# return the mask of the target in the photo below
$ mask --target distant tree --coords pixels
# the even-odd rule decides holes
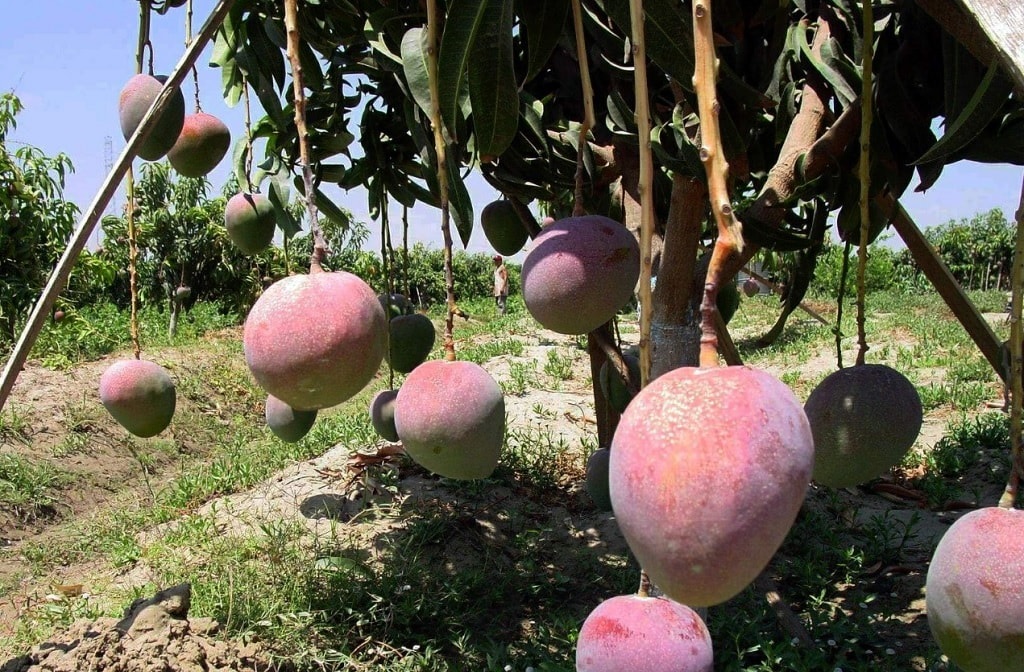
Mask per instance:
[[[139,295],[142,302],[170,307],[172,325],[180,308],[188,309],[199,299],[221,303],[224,308],[244,313],[259,294],[267,277],[278,277],[284,274],[283,256],[279,248],[271,248],[259,255],[245,256],[231,243],[223,224],[225,198],[208,198],[209,185],[204,179],[177,177],[166,163],[145,164],[135,187],[135,220],[139,252],[137,262]],[[115,265],[119,270],[107,296],[121,307],[127,306],[130,299],[128,264],[129,250],[127,213],[120,216],[107,216],[102,223],[105,239],[101,257]],[[187,296],[175,295],[178,287],[188,287]]]
[[[62,153],[50,158],[35,146],[21,145],[12,152],[8,147],[8,134],[16,128],[16,117],[23,107],[19,98],[13,93],[0,94],[0,342],[14,341],[18,323],[25,318],[37,299],[49,275],[66,246],[79,211],[78,207],[64,198],[65,179],[74,167],[68,156]]]
[[[1015,233],[1013,224],[1007,220],[1001,209],[996,208],[977,214],[970,219],[951,220],[926,230],[926,238],[937,249],[960,284],[969,289],[1004,289],[1008,287],[1013,254]]]

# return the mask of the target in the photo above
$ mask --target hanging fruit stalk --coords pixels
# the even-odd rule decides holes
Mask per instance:
[[[455,310],[454,281],[452,262],[452,249],[453,245],[450,227],[449,196],[446,145],[444,138],[439,99],[438,49],[439,43],[439,13],[436,0],[427,0],[427,64],[431,105],[431,121],[437,158],[437,167],[441,216],[441,227],[443,239],[443,253],[446,293],[447,312],[443,338],[444,359],[451,361],[456,360],[453,335]]]
[[[654,230],[653,181],[653,165],[650,142],[650,119],[646,59],[643,0],[630,0],[630,12],[632,29],[631,42],[634,67],[634,83],[636,103],[636,119],[639,143],[639,173],[638,188],[641,210],[640,241],[641,267],[639,286],[640,318],[640,354],[641,388],[650,380],[651,364],[651,349],[650,336],[653,311],[651,291],[652,259],[652,243]]]
[[[244,165],[244,185],[246,193],[252,193],[253,187],[251,179],[253,150],[252,135],[251,106],[249,92],[249,86],[247,78],[243,73],[242,78],[242,89],[245,113],[245,131],[246,145]],[[290,268],[288,270],[290,274]]]
[[[870,154],[869,149],[872,118],[872,59],[874,35],[873,9],[871,0],[866,0],[862,3],[863,29],[862,88],[861,100],[863,100],[861,120],[859,177],[860,185],[860,197],[859,201],[861,222],[858,252],[856,317],[858,336],[858,351],[855,364],[865,364],[865,356],[868,349],[865,330],[865,278],[870,221]]]
[[[137,265],[138,255],[137,232],[135,224],[136,209],[134,175],[133,168],[129,165],[126,180],[127,220],[127,233],[129,250],[128,261],[130,300],[130,310],[129,329],[134,358],[141,359],[141,349],[138,320],[138,276]],[[149,39],[150,23],[150,0],[140,0],[140,17],[138,41],[136,55],[136,74],[142,74],[145,51],[148,44],[150,51],[150,70],[152,75],[152,46]]]
[[[596,117],[594,112],[593,93],[586,50],[586,45],[582,19],[582,12],[580,0],[573,0],[572,6],[577,58],[580,75],[582,94],[584,106],[584,118],[580,126],[575,177],[573,217],[577,217],[585,214],[583,203],[583,181],[584,165],[583,158],[589,132],[594,126]]]
[[[701,308],[701,328],[700,367],[713,367],[718,365],[718,339],[714,316],[719,287],[724,278],[726,264],[743,251],[742,226],[735,214],[730,200],[727,180],[729,167],[724,155],[718,118],[719,104],[716,92],[718,61],[715,51],[710,0],[696,0],[693,4],[695,67],[693,83],[697,94],[701,133],[700,157],[706,171],[712,211],[716,221],[718,232],[708,269]]]
[[[1021,324],[1022,302],[1024,302],[1024,184],[1022,184],[1022,191],[1018,209],[1015,215],[1017,228],[1015,249],[1012,270],[1012,292],[1010,316],[1010,336],[1008,344],[1010,368],[1011,416],[1010,440],[1011,444],[1011,468],[1006,487],[998,505],[1004,508],[1013,508],[1016,503],[1021,480],[1024,475],[1024,447],[1021,442],[1022,422],[1022,406],[1024,402],[1024,383],[1021,378],[1024,374],[1024,351],[1024,331]]]
[[[309,149],[309,134],[305,119],[306,99],[303,82],[303,72],[299,54],[299,42],[300,38],[297,15],[297,0],[285,0],[285,21],[287,36],[287,52],[293,73],[294,114],[299,146],[306,205],[314,244],[310,265],[310,272],[320,271],[327,252],[326,245],[318,220]]]
[[[634,67],[634,84],[639,147],[639,171],[638,188],[641,210],[640,243],[640,257],[641,265],[639,285],[640,319],[640,339],[639,344],[641,389],[649,382],[651,369],[651,345],[650,338],[652,310],[651,292],[653,221],[654,212],[651,190],[653,186],[653,168],[650,144],[650,119],[646,62],[643,0],[630,0],[631,44]],[[637,594],[643,598],[650,595],[651,582],[645,570],[641,569],[640,582]]]

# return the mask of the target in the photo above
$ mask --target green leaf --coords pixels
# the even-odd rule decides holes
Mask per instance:
[[[236,141],[233,153],[233,162],[236,179],[241,189],[246,189],[247,185],[247,181],[245,169],[246,159],[249,149],[249,144],[243,136]]]
[[[822,59],[817,57],[812,51],[806,31],[797,29],[794,34],[802,56],[819,72],[831,86],[843,108],[848,107],[858,97],[858,93],[849,85],[841,73],[829,65]]]
[[[447,15],[438,55],[438,70],[445,75],[439,79],[439,102],[443,122],[452,138],[457,139],[455,134],[461,105],[460,98],[463,83],[467,77],[473,46],[476,40],[478,33],[502,0],[454,0]]]
[[[280,50],[270,40],[266,33],[258,14],[252,13],[246,21],[246,27],[249,45],[256,55],[263,77],[276,83],[278,90],[284,90],[286,73],[284,58]]]
[[[318,188],[314,186],[314,203],[321,214],[332,222],[342,227],[346,227],[350,224],[350,220],[347,214],[340,208]],[[301,176],[294,176],[294,185],[299,192],[305,194],[303,179]]]
[[[644,5],[645,20],[644,25],[647,55],[660,67],[686,89],[692,89],[692,78],[694,70],[692,29],[685,5],[677,0],[648,0]],[[619,29],[627,35],[631,34],[630,25],[629,0],[604,0],[605,9]]]
[[[474,225],[472,201],[456,162],[448,160],[449,200],[449,211],[458,233],[465,249],[468,245]],[[452,155],[451,147],[449,147],[448,156]]]
[[[481,0],[481,5],[486,5],[488,10],[475,35],[470,50],[471,57],[468,66],[468,78],[476,151],[482,162],[488,162],[501,155],[511,143],[518,129],[519,113],[518,88],[515,77],[512,46],[513,6],[512,0]]]
[[[420,197],[423,202],[440,207],[440,190],[438,179],[437,159],[432,138],[425,131],[416,114],[416,108],[411,102],[406,101],[404,108],[406,122],[415,143],[420,148],[420,158],[423,165],[423,177],[433,197],[432,201]],[[459,170],[458,161],[446,161],[449,186],[449,213],[456,227],[464,246],[468,245],[473,226],[473,209],[472,202]],[[450,144],[446,148],[447,156],[454,157],[454,148]]]
[[[300,63],[303,71],[304,85],[313,92],[323,87],[323,76],[320,61],[308,43],[300,40],[299,47],[299,53]]]
[[[427,63],[426,36],[424,28],[420,27],[415,27],[408,30],[403,37],[401,47],[403,70],[410,91],[416,104],[427,114],[431,114],[431,101]]]
[[[528,82],[538,75],[546,64],[555,48],[564,30],[570,6],[569,0],[520,0],[516,3],[521,29],[525,34],[527,46],[527,72],[523,83]]]
[[[324,159],[347,151],[348,148],[355,139],[353,135],[345,131],[338,132],[318,134],[313,140],[312,144],[311,159],[314,163],[320,162]]]
[[[286,239],[292,238],[301,228],[289,209],[290,192],[287,182],[288,172],[276,174],[270,181],[268,192],[268,198],[274,207],[278,226],[282,231]]]
[[[998,60],[994,60],[970,100],[944,134],[932,147],[913,163],[918,165],[935,161],[941,161],[965,147],[978,136],[1006,103],[1012,90],[1011,82],[999,74]]]

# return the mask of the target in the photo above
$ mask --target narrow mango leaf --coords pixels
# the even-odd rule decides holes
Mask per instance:
[[[645,20],[644,25],[647,55],[660,67],[686,89],[692,89],[692,78],[694,69],[692,31],[686,7],[677,0],[648,0],[644,5]],[[629,0],[603,0],[605,9],[619,29],[626,35],[630,35],[630,23]]]
[[[236,140],[233,152],[233,163],[235,175],[237,181],[240,189],[244,190],[247,186],[245,167],[248,151],[248,141],[243,137]]]
[[[307,42],[300,41],[299,46],[299,51],[300,63],[303,70],[304,85],[313,92],[323,87],[323,75],[319,58]]]
[[[480,4],[490,6],[474,37],[470,50],[471,57],[468,67],[468,80],[476,150],[482,162],[488,162],[500,156],[511,143],[517,133],[519,118],[518,86],[515,79],[512,38],[513,18],[513,0],[482,0]]]
[[[517,0],[516,7],[522,32],[525,32],[527,47],[527,72],[523,83],[531,81],[543,68],[552,54],[565,27],[570,5],[569,0]]]
[[[824,77],[838,97],[843,108],[847,107],[858,97],[858,93],[849,85],[841,73],[830,66],[823,60],[813,54],[806,31],[797,29],[794,33],[802,56]]]
[[[449,184],[449,211],[458,232],[464,248],[468,246],[474,223],[473,205],[469,193],[459,169],[457,162],[449,160],[447,163]],[[452,148],[449,147],[448,155],[453,156]]]
[[[432,137],[428,135],[416,113],[416,106],[406,100],[404,111],[407,126],[414,141],[419,148],[420,158],[423,168],[423,176],[433,200],[421,198],[423,202],[440,207],[440,190],[438,179],[437,159]],[[464,246],[468,245],[473,226],[473,209],[472,202],[459,170],[458,161],[448,160],[447,169],[449,188],[449,213],[456,227]],[[453,157],[453,148],[450,144],[446,149],[447,156]]]
[[[349,217],[329,198],[318,188],[314,186],[314,202],[317,208],[322,215],[332,222],[340,226],[347,228],[350,222]],[[303,179],[301,176],[294,176],[294,183],[296,190],[300,193],[305,194]]]
[[[423,27],[415,27],[408,30],[403,37],[401,47],[401,52],[404,75],[415,102],[428,116],[431,112],[431,102],[426,54],[426,34]]]
[[[1012,90],[1011,82],[999,74],[998,62],[994,59],[971,99],[948,128],[945,134],[923,155],[915,161],[914,166],[935,161],[941,161],[965,147],[978,136],[995,116],[1007,101]]]
[[[438,55],[438,68],[440,73],[444,73],[439,82],[439,102],[443,122],[453,139],[457,139],[456,132],[461,103],[460,99],[463,83],[467,77],[473,45],[482,26],[488,21],[494,22],[493,14],[498,10],[502,0],[454,0],[447,15]]]
[[[287,182],[287,173],[275,175],[270,181],[268,192],[268,198],[274,207],[278,226],[282,231],[286,239],[290,239],[302,229],[289,209],[290,191]]]
[[[347,151],[348,148],[354,140],[354,135],[345,131],[320,134],[313,140],[312,154],[311,158],[313,162],[319,162],[325,159]]]
[[[345,177],[347,170],[345,166],[341,164],[319,164],[318,178],[324,182],[335,183],[342,181]]]
[[[262,72],[262,76],[276,84],[279,91],[284,89],[286,73],[284,58],[280,49],[273,44],[266,33],[258,14],[252,13],[246,21],[246,27],[249,44],[256,55]]]

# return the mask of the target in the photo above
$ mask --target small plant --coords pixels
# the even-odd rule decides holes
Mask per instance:
[[[986,413],[973,418],[965,418],[949,426],[945,436],[938,441],[928,456],[928,466],[940,475],[951,478],[960,477],[979,462],[980,457],[986,452],[997,452],[1009,450],[1010,441],[1008,417],[1001,413]]]
[[[5,439],[11,439],[23,442],[27,442],[29,429],[28,420],[25,414],[21,413],[15,405],[9,404],[0,414],[0,438]]]
[[[22,520],[29,521],[38,517],[51,508],[56,501],[55,492],[66,480],[66,476],[50,463],[44,462],[33,462],[19,455],[7,454],[0,454],[0,506],[11,510]]]
[[[531,389],[536,386],[537,378],[535,365],[534,361],[526,362],[513,361],[509,363],[509,373],[507,381],[503,380],[500,383],[505,393],[514,396],[521,396]]]
[[[546,374],[557,381],[566,381],[572,379],[573,375],[573,360],[571,356],[565,356],[554,350],[547,351],[547,358],[543,368]]]

